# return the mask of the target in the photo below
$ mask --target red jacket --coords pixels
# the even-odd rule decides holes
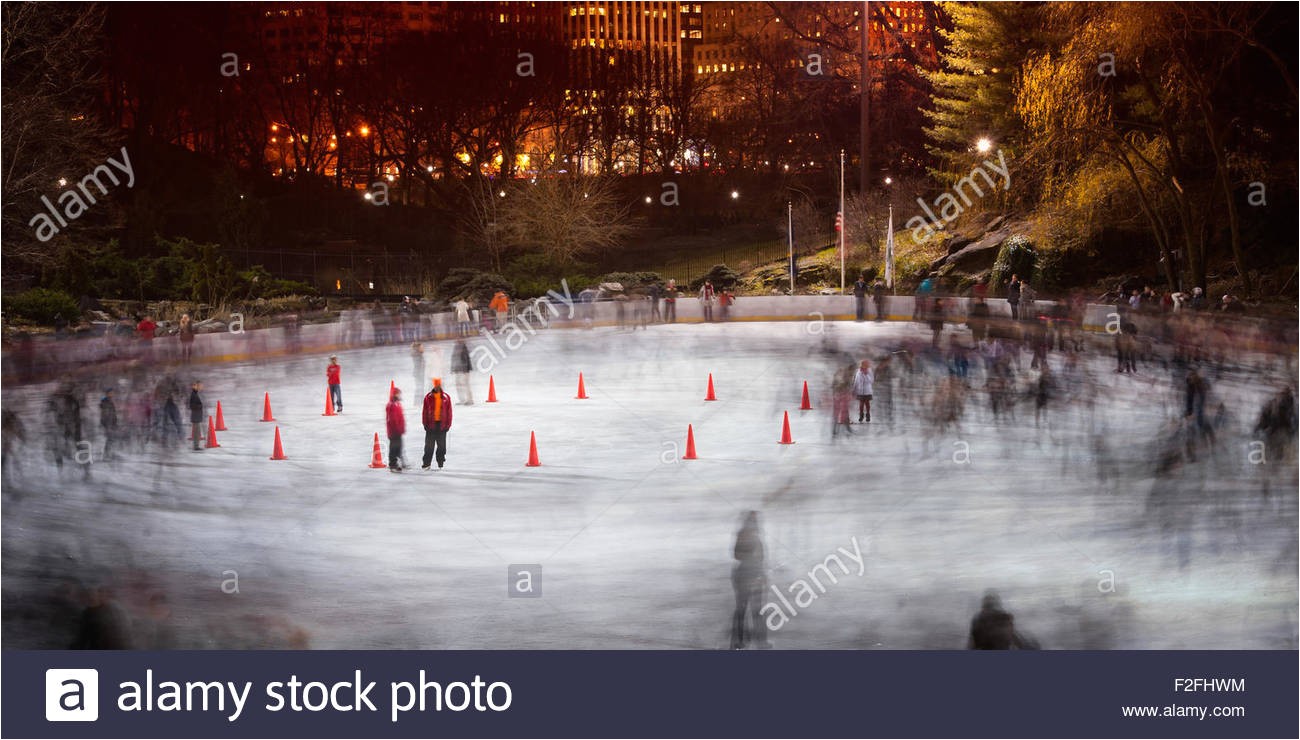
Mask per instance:
[[[434,430],[434,415],[435,391],[430,391],[424,398],[422,418],[423,427],[427,430]],[[452,401],[446,392],[442,390],[441,394],[442,402],[440,423],[442,430],[450,430],[452,422]]]
[[[393,401],[386,405],[386,424],[387,436],[392,437],[401,435],[405,433],[405,422],[403,409],[399,402]]]
[[[331,385],[341,385],[340,375],[342,366],[335,364],[327,366],[327,382]]]
[[[157,324],[151,321],[143,320],[135,327],[143,339],[148,340],[153,340],[155,337],[155,333],[157,328]]]

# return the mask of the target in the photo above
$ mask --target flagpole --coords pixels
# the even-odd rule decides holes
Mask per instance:
[[[886,276],[887,288],[891,291],[893,290],[894,274],[894,251],[895,247],[892,220],[892,202],[889,206],[888,227],[886,257]]]
[[[844,177],[845,153],[842,148],[840,159],[840,193],[839,202],[840,224],[839,236],[840,236],[841,290],[842,295],[845,291],[845,246],[846,216],[844,206]]]
[[[789,261],[788,266],[790,285],[790,294],[794,296],[795,292],[794,258],[793,251],[792,210],[792,202],[788,201],[787,205],[788,225],[788,239]]]

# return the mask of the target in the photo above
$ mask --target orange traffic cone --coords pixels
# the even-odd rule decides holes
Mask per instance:
[[[803,386],[800,410],[811,410],[812,408],[807,381],[804,381]]]
[[[275,420],[272,414],[271,404],[269,398],[269,392],[264,394],[264,407],[263,418],[259,421],[264,422],[274,422]]]
[[[710,373],[708,377],[708,383],[705,401],[716,401],[716,399],[712,374]]]
[[[579,399],[586,399],[589,397],[586,395],[583,374],[580,372],[579,376],[578,391],[576,398]]]
[[[541,465],[539,459],[535,437],[535,432],[530,432],[530,447],[529,458],[526,464],[529,467],[536,467]]]
[[[220,401],[217,401],[216,407],[215,428],[216,431],[227,431],[227,427],[225,426],[221,403]]]
[[[697,459],[694,436],[693,435],[693,425],[688,424],[688,434],[686,444],[686,452],[682,459],[689,460],[693,460]]]
[[[498,402],[495,389],[494,381],[494,377],[490,375],[489,380],[489,386],[487,399],[486,403],[493,403]]]
[[[380,469],[388,467],[384,462],[379,440],[379,436],[375,432],[372,453],[372,460],[368,467],[374,469]]]
[[[286,460],[287,458],[284,453],[279,429],[276,425],[275,432],[273,455],[268,459],[273,460]]]
[[[779,443],[785,445],[794,444],[792,437],[788,415],[788,412],[783,412],[783,426],[782,437]]]
[[[322,416],[335,416],[334,407],[329,389],[327,386],[325,400],[325,410]]]
[[[396,391],[395,386],[395,381],[390,380],[390,390],[389,397],[390,403],[393,399]]]
[[[218,448],[221,446],[217,443],[215,421],[213,416],[209,415],[207,439],[205,446],[207,448]]]

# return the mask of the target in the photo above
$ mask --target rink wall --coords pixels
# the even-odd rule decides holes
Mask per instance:
[[[343,311],[340,320],[330,323],[301,325],[295,337],[283,327],[248,328],[243,331],[197,334],[193,347],[193,361],[208,363],[243,362],[302,352],[338,351],[375,345],[375,328],[366,311]],[[4,354],[4,382],[48,379],[63,373],[91,372],[99,363],[172,362],[180,360],[180,344],[175,336],[163,336],[147,344],[131,338],[105,336],[82,339],[36,338],[29,357],[20,349],[12,346]],[[729,309],[726,321],[766,322],[785,321],[853,321],[856,302],[854,296],[741,296]],[[519,328],[533,331],[564,327],[615,326],[620,323],[620,303],[624,322],[634,322],[638,303],[606,301],[592,304],[575,303],[572,318],[565,303],[553,300],[554,312],[543,307],[528,315],[528,302],[515,303],[511,310],[511,320],[518,321],[521,310],[527,315]],[[424,342],[458,337],[453,313],[421,314],[413,337]],[[884,303],[887,321],[913,321],[913,296],[889,296]],[[700,302],[694,297],[677,300],[677,322],[686,324],[704,321]],[[1083,328],[1089,331],[1103,331],[1114,306],[1088,305]],[[949,325],[963,324],[970,298],[945,298]],[[1010,317],[1010,309],[1005,299],[988,299],[991,316]],[[867,300],[867,319],[875,319],[875,303]],[[714,319],[722,321],[722,307],[714,305]],[[1052,304],[1039,300],[1037,310],[1044,311]],[[648,301],[638,304],[648,311]]]

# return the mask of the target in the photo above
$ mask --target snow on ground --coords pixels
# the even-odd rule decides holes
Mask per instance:
[[[865,552],[864,573],[853,564],[771,638],[777,649],[961,649],[982,594],[996,588],[1019,627],[1048,648],[1296,648],[1296,495],[1290,472],[1263,498],[1260,471],[1248,463],[1245,431],[1272,386],[1244,371],[1212,379],[1235,419],[1213,457],[1181,469],[1175,483],[1192,501],[1174,517],[1151,514],[1152,446],[1180,402],[1166,371],[1147,365],[1139,376],[1116,376],[1103,344],[1084,356],[1097,392],[1092,427],[1082,407],[1052,408],[1046,433],[1034,427],[1032,404],[1021,403],[1015,423],[996,425],[976,393],[959,428],[926,440],[910,394],[898,391],[893,428],[880,419],[832,439],[827,394],[831,372],[845,360],[827,349],[875,357],[906,339],[926,341],[916,325],[748,323],[541,332],[493,368],[500,404],[484,404],[487,376],[474,378],[475,405],[461,405],[448,369],[450,342],[427,343],[428,375],[441,374],[457,402],[446,470],[397,474],[367,468],[374,433],[380,433],[390,378],[405,392],[407,461],[418,468],[423,437],[408,345],[342,351],[344,415],[323,418],[325,354],[267,363],[196,367],[209,408],[221,399],[229,431],[219,434],[220,449],[195,453],[183,446],[166,461],[153,449],[59,478],[31,439],[3,496],[3,643],[6,648],[64,647],[76,631],[75,585],[105,585],[132,618],[137,647],[299,647],[353,649],[726,648],[732,611],[731,548],[743,512],[761,511],[771,584],[784,590],[840,548]],[[541,564],[541,599],[507,598],[507,565]],[[19,412],[30,430],[39,428],[47,387],[4,391],[4,405]],[[269,461],[274,425],[258,421],[268,391],[289,460]],[[693,423],[700,460],[682,461],[687,425]],[[536,432],[542,467],[524,467],[530,430]],[[782,412],[789,411],[796,445],[778,445]],[[86,397],[85,425],[97,429],[99,392]],[[797,411],[802,381],[813,388],[815,411]],[[719,401],[703,402],[708,373],[713,374]],[[591,399],[574,400],[580,370]],[[1101,479],[1098,458],[1119,474]]]

